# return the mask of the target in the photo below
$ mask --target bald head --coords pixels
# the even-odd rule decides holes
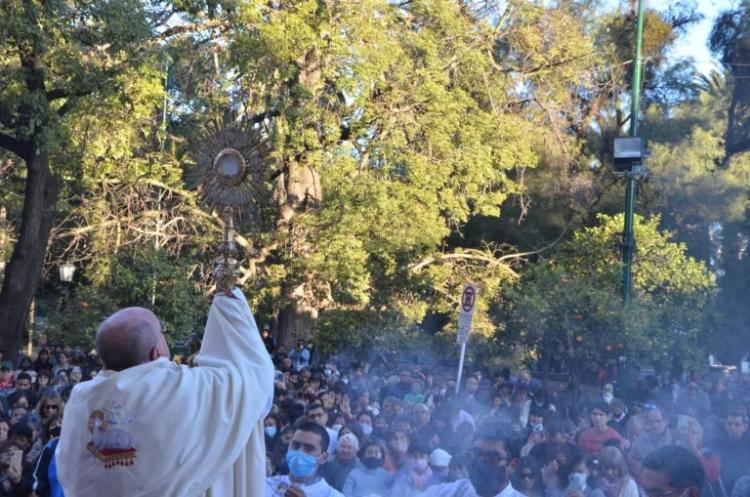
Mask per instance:
[[[112,315],[101,324],[96,335],[96,347],[105,367],[110,370],[119,371],[163,357],[169,357],[169,351],[161,329],[161,324],[154,314],[148,309],[137,307],[129,307],[121,310]]]

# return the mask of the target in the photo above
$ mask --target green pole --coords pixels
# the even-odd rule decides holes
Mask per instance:
[[[624,303],[628,304],[632,299],[632,265],[635,248],[635,243],[633,231],[636,188],[636,181],[639,173],[640,165],[636,165],[633,169],[626,174],[625,213],[623,245],[623,270],[622,293]],[[637,137],[640,101],[642,58],[643,16],[643,0],[638,0],[638,9],[636,41],[636,51],[633,69],[632,94],[630,125],[630,137]]]
[[[636,182],[642,166],[636,163],[626,174],[625,209],[622,257],[623,266],[622,295],[624,304],[628,305],[632,300],[632,266],[635,249],[634,227],[634,214],[636,195]],[[638,4],[635,60],[633,66],[632,95],[630,123],[630,137],[637,137],[640,105],[641,75],[642,65],[642,44],[644,20],[643,15],[643,0],[638,0]],[[629,392],[629,380],[627,350],[621,365],[621,375],[622,395],[626,402]]]

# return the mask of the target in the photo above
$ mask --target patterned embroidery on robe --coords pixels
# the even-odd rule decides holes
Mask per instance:
[[[136,421],[136,417],[128,414],[123,405],[113,402],[109,409],[96,409],[91,412],[88,419],[88,428],[91,438],[87,445],[87,449],[99,460],[104,463],[104,468],[111,468],[115,466],[130,466],[134,464],[137,453],[132,435],[127,431],[123,427]]]

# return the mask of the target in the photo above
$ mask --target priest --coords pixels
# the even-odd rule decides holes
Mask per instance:
[[[265,459],[263,420],[272,402],[274,369],[246,300],[238,289],[215,295],[201,349],[192,368],[172,363],[159,321],[151,311],[141,308],[128,308],[118,311],[102,323],[96,335],[96,346],[105,367],[95,379],[76,386],[65,409],[62,431],[56,455],[59,479],[67,497],[259,497],[264,495]]]

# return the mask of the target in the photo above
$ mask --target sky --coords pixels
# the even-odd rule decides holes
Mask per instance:
[[[706,74],[717,67],[717,60],[711,53],[707,45],[711,30],[715,19],[721,12],[731,7],[734,2],[730,0],[697,0],[698,11],[704,15],[704,19],[700,22],[693,25],[687,30],[686,34],[680,37],[673,51],[675,57],[692,56],[696,63],[697,69],[702,73]],[[659,8],[666,7],[669,2],[662,0],[646,0],[646,6]]]

